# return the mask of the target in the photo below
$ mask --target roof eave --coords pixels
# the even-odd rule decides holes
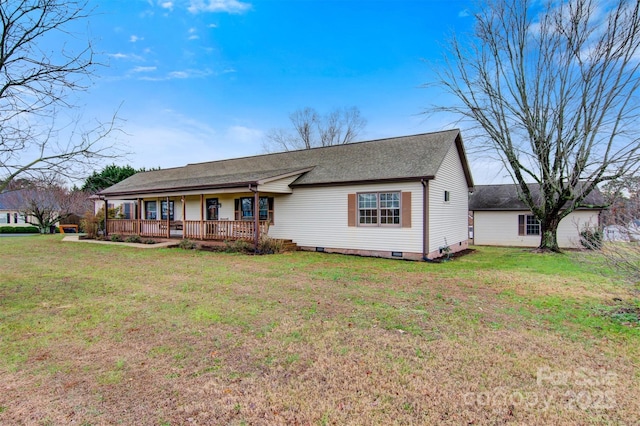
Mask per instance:
[[[363,184],[389,183],[404,182],[426,180],[433,180],[436,176],[431,175],[427,176],[419,176],[395,178],[379,179],[354,180],[337,182],[333,181],[308,183],[293,183],[289,186],[294,187],[310,187],[333,186],[364,185]]]
[[[474,184],[466,154],[463,143],[460,131],[458,131],[455,141],[456,146],[460,160],[462,164],[463,170],[467,184],[468,190],[473,192]]]
[[[237,187],[245,187],[258,185],[258,181],[247,181],[243,182],[235,182],[226,184],[210,185],[182,186],[178,187],[149,189],[139,190],[121,191],[107,192],[109,193],[98,192],[97,195],[108,197],[128,196],[149,194],[154,193],[164,193],[184,191],[196,191],[200,190],[205,191],[220,189],[225,189]]]

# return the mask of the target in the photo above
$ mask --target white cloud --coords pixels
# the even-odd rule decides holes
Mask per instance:
[[[161,2],[160,5],[161,8],[170,10],[171,12],[173,9],[173,7],[174,5],[172,1],[168,1],[164,2]]]
[[[144,40],[145,39],[136,35],[131,35],[129,41],[133,43]]]
[[[467,17],[471,15],[469,9],[463,9],[458,13],[458,17]]]
[[[173,71],[168,74],[169,78],[174,79],[184,79],[189,77],[191,75],[186,71]]]
[[[260,154],[263,131],[239,125],[218,129],[212,126],[190,118],[171,110],[163,110],[150,120],[144,119],[140,121],[130,120],[129,124],[125,130],[129,135],[129,143],[126,150],[132,153],[128,158],[134,168],[147,167],[159,167],[163,168],[178,167],[193,163],[197,163]]]
[[[188,40],[196,40],[200,38],[198,34],[197,33],[197,29],[192,27],[188,31],[189,35]]]
[[[130,70],[134,73],[140,73],[156,71],[157,69],[157,67],[153,66],[145,66],[147,67],[142,66],[138,66]]]
[[[252,8],[251,4],[237,0],[191,0],[190,5],[188,8],[189,12],[193,13],[206,12],[212,12],[214,13],[219,12],[234,13],[238,14],[246,12]]]
[[[206,77],[215,74],[212,70],[208,69],[200,70],[190,69],[182,70],[172,71],[165,75],[161,76],[143,76],[139,78],[147,81],[165,81],[177,79],[200,78]]]
[[[119,60],[144,61],[143,60],[145,59],[141,57],[142,56],[131,54],[127,54],[119,52],[115,53],[106,54],[111,58],[113,58]]]
[[[254,143],[259,143],[262,139],[264,135],[264,132],[260,130],[237,125],[239,126],[231,126],[226,130],[224,138],[238,144],[245,145],[250,145]]]
[[[218,28],[218,25],[213,23],[212,23],[208,25],[208,28]]]

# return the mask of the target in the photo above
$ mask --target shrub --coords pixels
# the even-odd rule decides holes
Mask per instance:
[[[125,240],[125,242],[130,243],[142,243],[142,240],[140,236],[136,235],[130,235],[132,236],[128,236]]]
[[[250,253],[254,252],[254,248],[252,244],[246,241],[242,240],[236,240],[234,241],[225,241],[225,247],[224,251],[228,253]]]
[[[103,225],[102,220],[92,211],[87,211],[83,216],[80,222],[80,228],[86,233],[86,237],[92,239],[97,239],[98,235],[101,230],[101,224]]]
[[[261,254],[273,254],[282,253],[284,250],[284,244],[282,240],[274,239],[265,235],[260,238],[259,244],[258,242],[257,252]]]
[[[182,239],[179,244],[179,248],[187,250],[193,250],[197,248],[197,244],[195,242],[191,241],[188,239]]]
[[[583,247],[589,250],[599,250],[602,248],[603,240],[603,235],[602,231],[598,228],[593,226],[585,225],[580,233],[580,242]]]
[[[110,237],[110,241],[115,242],[123,242],[123,241],[122,237],[118,234],[111,234]]]
[[[35,226],[4,226],[0,227],[0,233],[9,234],[17,233],[18,234],[24,234],[39,233],[39,229]]]

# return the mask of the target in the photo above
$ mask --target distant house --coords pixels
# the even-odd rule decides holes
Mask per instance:
[[[141,172],[99,193],[105,204],[115,200],[124,200],[135,203],[136,218],[130,219],[108,220],[107,231],[111,233],[210,240],[244,239],[255,242],[265,233],[271,238],[292,240],[302,249],[329,252],[412,259],[436,258],[448,247],[453,252],[467,248],[468,193],[473,184],[460,133],[457,129],[446,131],[304,150],[193,164],[178,168]]]
[[[9,197],[9,193],[2,193],[0,196],[0,226],[15,226],[13,227],[31,226],[25,219],[21,212],[13,206],[11,202],[11,197]]]
[[[636,242],[640,241],[640,219],[634,219],[624,225],[609,225],[604,227],[603,232],[604,239],[608,241]]]
[[[518,195],[517,186],[512,184],[503,185],[477,185],[469,198],[469,208],[473,218],[473,244],[480,245],[535,247],[540,244],[541,225]],[[599,216],[606,202],[599,191],[595,190],[587,196],[583,203],[584,206],[577,209],[564,218],[559,224],[557,237],[559,246],[563,248],[580,247],[580,230],[586,225],[599,226],[600,221]],[[529,187],[534,195],[540,193],[539,186],[531,183]]]

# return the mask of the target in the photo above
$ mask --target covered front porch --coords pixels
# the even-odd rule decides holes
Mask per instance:
[[[142,237],[171,238],[230,241],[235,240],[242,240],[253,241],[256,237],[256,222],[247,220],[168,220],[126,219],[107,219],[107,234],[130,235],[138,235]],[[259,220],[258,225],[258,235],[268,235],[269,220]]]
[[[123,236],[134,235],[145,237],[227,241],[244,240],[257,243],[261,235],[267,235],[274,216],[274,196],[264,195],[256,190],[249,192],[235,192],[238,190],[220,190],[216,192],[195,194],[187,193],[180,195],[154,195],[132,200],[121,200],[130,206],[124,210],[129,212],[129,216],[106,219],[106,235],[118,234]],[[109,205],[108,200],[104,199],[105,206]]]
[[[261,236],[268,235],[270,227],[276,226],[274,216],[276,199],[282,199],[291,195],[293,191],[290,184],[312,168],[256,171],[248,171],[237,174],[221,168],[221,174],[209,175],[212,171],[207,163],[192,166],[194,176],[184,176],[181,169],[139,173],[97,195],[104,203],[105,212],[110,207],[123,206],[116,218],[105,219],[105,234],[138,235],[142,237],[173,238],[218,241],[246,240],[257,245]],[[163,180],[156,180],[155,175],[164,175]],[[131,182],[138,182],[132,188]]]

